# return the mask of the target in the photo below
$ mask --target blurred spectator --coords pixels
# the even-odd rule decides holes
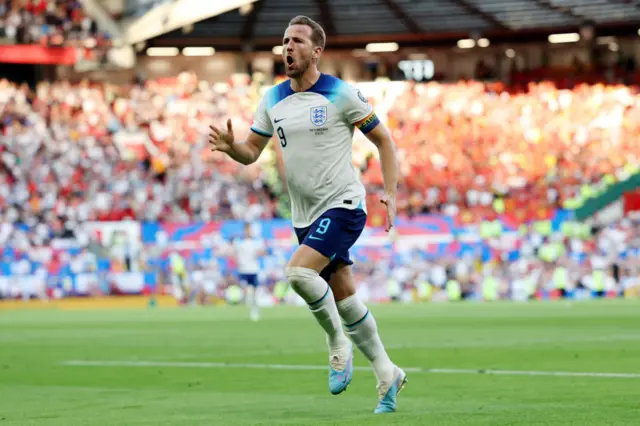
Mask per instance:
[[[82,3],[76,0],[0,0],[0,37],[8,39],[17,44],[40,44],[50,46],[84,46],[89,48],[110,43],[107,35],[98,31],[96,23],[83,12]]]

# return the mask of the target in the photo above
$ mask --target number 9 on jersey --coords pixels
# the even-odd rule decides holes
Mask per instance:
[[[277,129],[277,133],[280,140],[280,143],[283,148],[287,146],[287,143],[285,135],[283,130],[282,127],[278,127]]]

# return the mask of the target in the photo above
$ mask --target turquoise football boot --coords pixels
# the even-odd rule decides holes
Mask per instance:
[[[386,383],[382,382],[377,385],[377,389],[379,397],[379,401],[378,405],[374,411],[374,414],[391,413],[396,411],[397,396],[405,386],[408,380],[405,372],[401,369],[396,367],[396,376],[390,386]]]
[[[348,350],[348,355],[345,360],[340,360],[339,357],[335,356],[330,360],[329,375],[329,387],[330,391],[333,395],[337,395],[345,391],[352,380],[353,374],[353,346],[351,343]]]

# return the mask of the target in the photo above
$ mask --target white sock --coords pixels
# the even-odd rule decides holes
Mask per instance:
[[[249,286],[247,286],[246,289],[246,302],[245,302],[248,307],[251,307],[253,304],[254,295],[254,291],[253,287]]]
[[[257,288],[252,286],[247,286],[247,304],[249,308],[250,312],[250,314],[254,315],[258,313],[257,292]]]
[[[378,333],[376,321],[371,313],[360,299],[355,294],[337,303],[339,313],[345,323],[346,333],[358,348],[370,362],[379,383],[383,381],[387,382],[392,381],[395,370],[395,366],[390,359],[382,343]]]
[[[344,333],[333,294],[329,286],[324,279],[322,279],[316,271],[308,268],[296,267],[287,267],[286,274],[291,286],[308,304],[309,308],[319,324],[326,331],[326,340],[331,352],[342,349],[348,345],[349,343]]]
[[[251,310],[257,315],[259,314],[259,306],[258,299],[259,301],[258,294],[258,288],[254,288],[253,290],[253,294]]]

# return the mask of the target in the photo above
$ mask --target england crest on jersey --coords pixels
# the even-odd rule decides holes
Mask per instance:
[[[327,119],[327,106],[320,106],[311,108],[310,117],[312,123],[316,126],[320,126],[326,123]]]

